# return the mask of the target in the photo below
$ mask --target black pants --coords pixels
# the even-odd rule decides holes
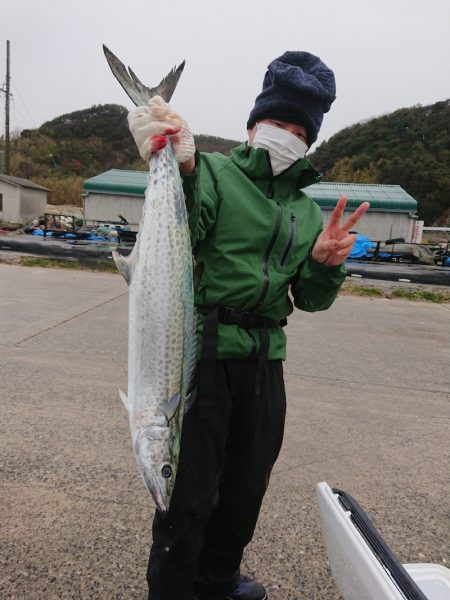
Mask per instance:
[[[149,600],[193,600],[195,590],[213,596],[226,594],[236,584],[244,548],[251,541],[272,468],[280,450],[283,437],[286,403],[281,361],[266,361],[259,365],[257,360],[242,360],[228,359],[216,362],[214,405],[206,407],[206,415],[202,410],[202,398],[198,399],[184,419],[178,473],[169,511],[166,515],[156,512],[153,524],[153,539],[147,575],[150,591]],[[254,390],[259,367],[260,391],[257,398]]]

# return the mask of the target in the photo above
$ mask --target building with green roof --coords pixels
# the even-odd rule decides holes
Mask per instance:
[[[132,230],[137,231],[141,216],[148,176],[148,172],[112,169],[86,180],[83,185],[83,193],[84,217],[87,224],[99,222],[116,222],[120,220],[119,214],[128,220]]]
[[[329,217],[339,198],[344,195],[348,198],[347,207],[350,211],[358,207],[361,203],[366,201],[370,202],[371,208],[358,225],[358,232],[374,240],[386,240],[396,238],[404,238],[406,242],[412,241],[415,223],[417,222],[417,201],[399,185],[369,184],[330,182],[320,182],[303,189],[321,208],[326,221]]]
[[[347,209],[352,210],[365,201],[370,201],[371,209],[358,225],[358,232],[374,240],[383,240],[395,238],[403,238],[407,241],[411,241],[414,225],[417,219],[417,201],[399,185],[363,184],[328,182],[321,182],[308,187],[304,190],[322,209],[326,222],[341,195],[348,198]],[[86,180],[83,187],[85,219],[87,223],[98,222],[117,222],[120,215],[125,217],[133,229],[137,230],[141,215],[148,175],[146,171],[132,171],[113,169]]]

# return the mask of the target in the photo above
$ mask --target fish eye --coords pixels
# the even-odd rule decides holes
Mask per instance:
[[[166,464],[162,466],[161,472],[162,476],[167,479],[171,477],[172,475],[172,469],[171,465],[167,464]]]

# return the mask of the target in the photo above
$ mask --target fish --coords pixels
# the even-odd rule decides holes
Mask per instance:
[[[172,146],[169,141],[165,147],[152,155],[149,161],[148,185],[135,244],[128,257],[113,250],[114,261],[128,284],[128,387],[127,394],[120,390],[120,396],[128,414],[133,450],[145,485],[159,511],[168,512],[177,474],[182,427],[185,412],[194,392],[190,391],[190,381],[194,378],[196,349],[192,251],[182,182]],[[176,68],[155,88],[144,87],[130,69],[130,77],[122,63],[106,48],[105,55],[114,58],[110,67],[136,105],[146,104],[153,95],[159,95],[169,101],[182,70]]]

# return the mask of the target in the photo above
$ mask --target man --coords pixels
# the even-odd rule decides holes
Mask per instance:
[[[300,190],[320,179],[303,155],[316,140],[323,118],[335,98],[334,74],[319,58],[306,52],[287,52],[270,64],[260,93],[247,121],[248,141],[232,150],[230,159],[218,153],[204,154],[196,152],[189,126],[159,97],[152,98],[148,106],[135,109],[129,116],[130,128],[144,160],[171,140],[182,174],[196,265],[195,278],[195,299],[200,315],[198,330],[201,347],[197,401],[184,417],[178,474],[169,512],[155,515],[148,575],[151,600],[264,600],[268,597],[262,585],[239,573],[244,547],[251,541],[271,471],[282,444],[285,414],[285,395],[282,368],[286,350],[286,338],[283,327],[294,306],[307,311],[325,310],[332,304],[345,277],[343,263],[353,247],[355,237],[349,233],[370,205],[363,203],[342,226],[340,222],[347,200],[342,197],[323,231],[321,209]]]

